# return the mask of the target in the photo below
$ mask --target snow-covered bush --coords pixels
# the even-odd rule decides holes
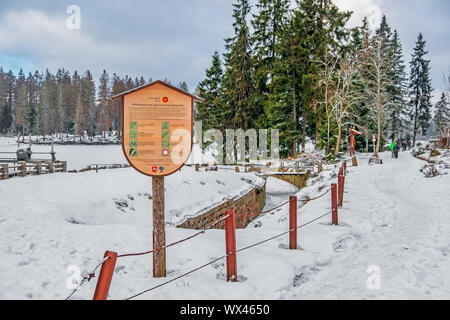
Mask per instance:
[[[444,165],[429,165],[427,164],[422,167],[420,171],[426,178],[432,178],[437,176],[444,175],[448,174],[449,173],[443,171],[446,169],[445,163]]]

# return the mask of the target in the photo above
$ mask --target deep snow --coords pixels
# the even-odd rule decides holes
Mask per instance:
[[[288,234],[238,254],[238,283],[225,282],[226,266],[223,260],[156,290],[142,295],[139,299],[382,299],[450,298],[450,196],[450,175],[427,179],[418,172],[424,162],[404,152],[397,161],[382,153],[384,165],[368,165],[368,159],[360,155],[358,168],[349,167],[345,190],[344,208],[339,211],[340,226],[330,226],[331,217],[327,216],[299,230],[299,250],[287,250]],[[139,252],[151,249],[151,203],[145,194],[152,189],[149,180],[129,168],[76,174],[62,174],[12,179],[0,182],[0,299],[63,299],[72,291],[65,285],[71,274],[66,268],[73,264],[90,271],[103,256],[104,251],[111,250],[120,253]],[[189,174],[190,168],[184,168],[179,177],[174,177],[166,199],[168,220],[182,218],[190,209],[190,204],[180,205],[185,199],[196,209],[209,204],[216,198],[245,190],[250,185],[240,179],[254,174],[236,174],[232,171],[206,172]],[[223,255],[225,247],[223,230],[210,230],[198,237],[166,250],[168,279],[175,277]],[[152,256],[118,259],[110,291],[109,299],[123,299],[167,280],[152,278]],[[237,230],[237,247],[241,248],[288,230],[288,205],[260,217],[243,230]],[[289,195],[297,193],[298,198],[322,194],[335,179],[335,166],[325,166],[325,171],[309,182],[309,186],[299,191],[288,184],[273,178],[268,179],[268,199],[266,209],[286,200]],[[299,225],[313,219],[330,210],[330,193],[299,208]],[[381,273],[381,289],[370,290],[367,286],[368,266],[378,266]],[[169,225],[167,229],[167,244],[194,234],[194,230],[179,229]],[[74,294],[73,299],[91,299],[97,279],[93,279]],[[115,205],[116,199],[132,204],[135,210],[120,211]],[[226,188],[215,180],[227,181]],[[203,190],[201,182],[208,182]]]

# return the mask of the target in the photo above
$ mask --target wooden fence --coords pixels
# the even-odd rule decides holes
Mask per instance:
[[[0,180],[8,179],[14,177],[24,177],[28,175],[37,175],[54,173],[61,172],[67,172],[67,161],[58,161],[54,162],[50,161],[37,161],[32,163],[22,162],[17,162],[17,165],[0,164]]]

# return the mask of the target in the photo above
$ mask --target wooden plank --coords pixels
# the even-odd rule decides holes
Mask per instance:
[[[165,232],[164,209],[164,176],[153,176],[152,179],[153,207],[153,249],[161,248],[165,246]],[[165,249],[153,253],[153,277],[166,277],[166,260]]]

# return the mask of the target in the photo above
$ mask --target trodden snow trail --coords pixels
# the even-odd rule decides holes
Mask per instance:
[[[335,256],[308,269],[300,276],[304,278],[301,283],[282,298],[292,299],[450,299],[450,197],[448,196],[450,188],[450,175],[427,179],[420,174],[419,169],[425,162],[414,158],[408,151],[399,154],[399,159],[391,159],[390,153],[382,154],[384,165],[367,165],[367,159],[360,159],[360,167],[349,168],[350,173],[347,177],[343,208],[340,212],[341,227],[345,233],[334,244]],[[370,265],[380,269],[380,289],[369,289],[367,282],[371,274],[367,272]]]

